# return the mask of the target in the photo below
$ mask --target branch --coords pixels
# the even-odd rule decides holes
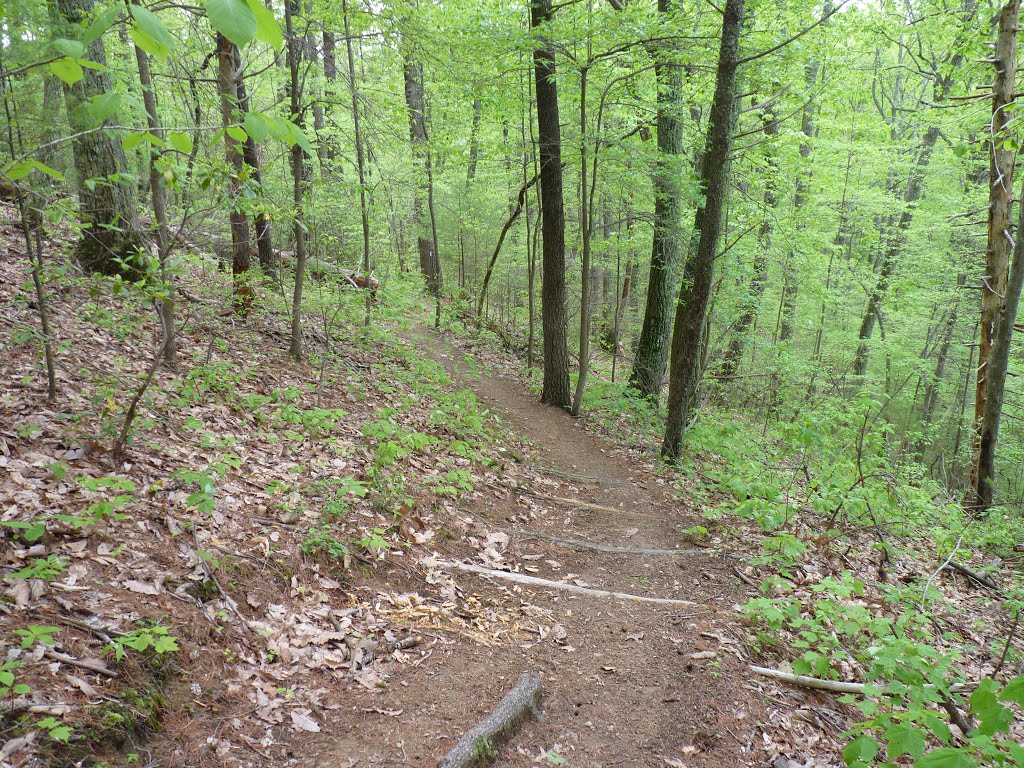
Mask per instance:
[[[831,12],[825,15],[815,23],[805,28],[781,43],[766,50],[746,57],[740,58],[737,62],[737,66],[747,63],[771,54],[790,44],[815,28],[827,21],[833,15],[845,6],[851,0],[842,0]]]

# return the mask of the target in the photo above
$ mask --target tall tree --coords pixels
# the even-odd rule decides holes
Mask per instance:
[[[298,141],[290,149],[294,209],[293,232],[295,259],[295,267],[290,340],[290,354],[297,360],[303,357],[301,310],[306,263],[306,224],[304,220],[304,152]],[[304,124],[304,110],[302,84],[300,77],[303,48],[296,39],[294,19],[298,11],[298,0],[285,0],[285,17],[287,41],[286,55],[289,74],[290,117],[301,130]]]
[[[682,118],[684,71],[678,60],[678,48],[666,41],[651,46],[655,60],[655,73],[657,85],[657,141],[658,153],[652,180],[654,199],[653,240],[644,317],[629,382],[642,396],[657,401],[662,389],[674,312],[673,302],[679,265],[683,206],[683,174],[680,160],[684,152],[684,122]],[[658,0],[658,10],[663,22],[664,36],[668,37],[667,24],[668,15],[676,5],[675,0]]]
[[[243,149],[240,142],[227,129],[239,121],[238,69],[237,64],[239,60],[237,48],[228,38],[218,32],[216,37],[218,69],[218,87],[222,121],[225,132],[223,137],[226,159],[231,171],[229,182],[232,271],[235,311],[245,315],[251,307],[253,289],[246,273],[251,269],[251,253],[249,221],[241,205],[245,167]]]
[[[73,138],[72,147],[77,177],[82,235],[75,248],[76,258],[84,269],[111,275],[121,273],[138,274],[139,259],[145,259],[147,251],[136,210],[137,203],[134,185],[122,177],[130,169],[119,138],[113,130],[98,130],[89,108],[90,100],[113,92],[102,35],[97,35],[86,47],[85,58],[99,66],[82,68],[82,77],[72,85],[65,85],[65,104]],[[66,25],[88,24],[92,19],[94,0],[55,0],[55,6]],[[115,115],[110,115],[102,122],[107,126],[116,124]]]
[[[433,179],[432,158],[429,150],[425,108],[425,94],[422,64],[415,60],[410,52],[404,54],[404,73],[405,97],[409,118],[409,132],[415,162],[421,155],[427,195],[427,218],[424,217],[424,202],[421,185],[417,184],[413,199],[413,216],[416,232],[420,266],[429,290],[436,297],[442,289],[443,281],[439,258],[435,245],[434,231],[436,227],[431,204],[433,195]]]
[[[157,312],[161,325],[163,358],[168,368],[173,371],[178,368],[175,320],[175,285],[170,270],[170,234],[168,220],[168,197],[163,174],[160,167],[160,155],[156,147],[149,147],[149,185],[155,225],[154,237],[157,250],[160,278],[163,284],[160,298],[156,302]],[[134,49],[149,132],[159,140],[163,140],[163,130],[160,123],[156,92],[151,73],[149,55],[139,46],[135,44]]]
[[[542,317],[544,362],[542,402],[567,409],[571,399],[567,334],[563,189],[562,178],[561,144],[554,44],[545,37],[545,26],[551,21],[553,13],[551,0],[534,0],[531,4],[531,28],[540,35],[534,50],[535,85],[540,169],[540,182],[542,230]]]
[[[1015,157],[1007,130],[1012,116],[1011,108],[1016,95],[1015,81],[1020,0],[1010,0],[999,13],[997,40],[993,60],[996,72],[992,92],[992,110],[989,183],[988,234],[985,277],[983,287],[975,403],[976,456],[972,470],[973,505],[985,509],[992,504],[995,451],[998,438],[1009,352],[1024,268],[1021,246],[1014,244],[1010,234],[1010,218]],[[1013,284],[1009,285],[1008,263],[1010,248],[1014,246]],[[1024,240],[1024,229],[1017,227],[1017,242]]]
[[[677,304],[671,349],[668,409],[662,455],[677,460],[681,454],[684,431],[693,406],[701,375],[706,323],[717,245],[721,233],[724,203],[729,181],[732,119],[739,46],[744,13],[744,0],[728,0],[724,9],[716,83],[706,140],[700,187],[704,198],[695,215],[695,230],[700,234],[696,251],[687,262]]]

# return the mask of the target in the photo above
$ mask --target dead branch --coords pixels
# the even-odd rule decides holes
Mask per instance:
[[[497,570],[451,560],[447,565],[460,570],[510,581],[526,585],[597,597],[608,597],[628,601],[677,606],[696,607],[712,609],[712,607],[690,601],[675,599],[650,597],[590,588],[507,571]]]
[[[496,758],[500,746],[509,739],[527,718],[539,716],[539,704],[542,693],[540,680],[537,676],[527,673],[520,676],[514,687],[501,700],[491,714],[468,731],[458,743],[438,764],[438,768],[471,768],[488,765]]]

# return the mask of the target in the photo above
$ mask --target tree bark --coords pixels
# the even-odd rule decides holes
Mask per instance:
[[[644,397],[657,402],[662,389],[674,312],[673,301],[679,267],[683,205],[683,177],[681,160],[684,150],[682,109],[684,78],[684,69],[673,59],[677,52],[670,45],[655,49],[655,72],[657,84],[657,136],[658,154],[652,181],[654,196],[654,228],[645,312],[629,384]],[[658,0],[658,12],[666,17],[675,5],[674,0]]]
[[[251,308],[253,290],[245,274],[251,269],[251,255],[249,223],[245,213],[239,208],[238,203],[243,193],[242,177],[244,173],[244,160],[243,151],[238,141],[225,132],[223,138],[227,163],[232,168],[229,183],[233,289],[235,311],[245,316]],[[239,107],[237,66],[237,47],[219,32],[217,38],[218,86],[223,125],[225,129],[236,122],[235,114]]]
[[[363,244],[363,269],[368,278],[370,274],[370,244],[369,215],[366,197],[365,166],[365,157],[360,118],[359,97],[356,85],[354,56],[347,0],[342,0],[342,11],[344,23],[349,82],[351,98],[359,191]],[[365,325],[369,326],[372,300],[368,290],[366,300]]]
[[[1014,249],[1012,273],[1008,274],[1008,261],[1010,246],[1010,211],[1012,203],[1012,182],[1015,156],[1003,143],[1007,136],[1007,126],[1013,116],[1010,109],[1016,96],[1016,52],[1020,1],[1010,0],[1000,12],[995,57],[996,76],[993,88],[989,186],[988,243],[982,301],[981,326],[975,400],[975,417],[977,450],[972,473],[973,506],[985,511],[992,504],[995,452],[998,436],[1010,346],[1024,272],[1024,216],[1020,220]]]
[[[570,407],[570,385],[566,303],[564,221],[560,126],[559,119],[554,45],[541,37],[534,51],[535,75],[542,211],[542,317],[544,356],[544,367],[541,399],[543,403],[564,408]],[[544,27],[553,15],[551,0],[534,0],[531,4],[531,28],[536,31]]]
[[[167,191],[157,162],[159,155],[155,147],[149,147],[149,181],[155,225],[155,236],[162,289],[162,297],[155,300],[158,316],[161,324],[163,357],[166,365],[172,371],[177,371],[178,367],[175,331],[175,284],[169,268],[170,250],[170,234],[168,224],[168,210]],[[156,93],[153,86],[148,54],[136,45],[134,49],[145,111],[147,116],[147,129],[158,139],[162,138],[163,132],[159,120]]]
[[[304,151],[296,142],[290,149],[291,170],[293,182],[293,194],[294,214],[293,233],[295,252],[295,263],[290,342],[289,354],[297,361],[303,358],[303,346],[301,308],[306,264],[306,226],[304,220],[304,197],[303,184],[305,176],[304,161]],[[293,16],[297,11],[297,0],[285,0],[285,16],[287,40],[287,59],[290,81],[290,109],[291,117],[299,128],[303,127],[304,107],[302,103],[300,72],[302,54],[294,33]]]
[[[254,224],[258,262],[265,275],[275,278],[277,265],[272,243],[272,232],[270,216],[260,211],[254,218]],[[262,194],[263,188],[262,164],[256,144],[252,137],[247,137],[242,148],[244,162],[249,166],[252,179]],[[235,46],[235,70],[238,74],[236,83],[240,111],[244,113],[249,111],[249,99],[244,79],[241,75],[241,58],[239,50]]]
[[[75,257],[84,269],[109,275],[121,274],[136,279],[145,271],[148,250],[142,235],[136,208],[136,196],[133,184],[106,180],[128,171],[128,162],[118,136],[112,131],[95,131],[83,133],[94,127],[85,107],[90,98],[113,91],[107,68],[107,60],[103,40],[101,36],[87,46],[85,58],[100,65],[99,69],[83,68],[83,78],[73,85],[64,87],[66,110],[72,134],[79,134],[71,144],[77,177],[82,235],[75,248]],[[94,5],[93,0],[55,0],[56,8],[65,24],[76,24],[90,20]],[[84,182],[96,178],[101,182],[89,186]],[[111,116],[105,123],[112,126],[117,121]]]
[[[924,425],[930,426],[938,400],[938,390],[944,378],[945,369],[958,317],[958,310],[960,299],[960,294],[966,282],[966,274],[960,273],[957,279],[957,290],[947,318],[936,360],[934,372],[930,380],[926,383],[923,398],[921,419]]]
[[[404,55],[404,70],[405,98],[409,116],[409,131],[414,160],[422,155],[426,180],[426,191],[428,200],[433,197],[432,168],[426,125],[424,88],[422,64],[413,60],[410,53]],[[429,219],[424,219],[424,203],[422,186],[417,183],[414,195],[413,217],[416,229],[420,266],[431,295],[438,296],[442,288],[442,275],[433,235],[435,226],[432,211],[428,210]]]
[[[715,258],[722,225],[722,214],[729,180],[732,118],[739,44],[744,10],[744,0],[727,0],[724,13],[715,92],[711,109],[701,181],[704,203],[697,209],[694,228],[700,235],[696,251],[687,264],[676,310],[675,324],[672,338],[667,422],[662,455],[674,460],[680,457],[686,422],[692,409],[700,379],[703,345]]]

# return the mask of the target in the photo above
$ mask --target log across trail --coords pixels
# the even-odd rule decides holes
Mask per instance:
[[[368,714],[357,732],[326,735],[301,765],[331,768],[359,764],[527,766],[541,764],[580,766],[688,765],[709,768],[759,765],[761,702],[744,686],[756,676],[739,656],[740,617],[733,609],[746,588],[734,575],[735,560],[719,550],[694,548],[686,530],[703,521],[654,469],[593,434],[560,410],[540,405],[521,381],[489,371],[478,357],[473,376],[461,365],[466,353],[431,331],[419,329],[410,341],[444,364],[459,386],[470,388],[525,445],[521,464],[473,498],[460,500],[458,515],[501,542],[502,563],[484,559],[464,542],[452,541],[452,556],[434,561],[433,582],[450,584],[494,616],[458,633],[440,633],[424,663],[358,705]],[[543,689],[543,716],[535,720],[532,700]]]

